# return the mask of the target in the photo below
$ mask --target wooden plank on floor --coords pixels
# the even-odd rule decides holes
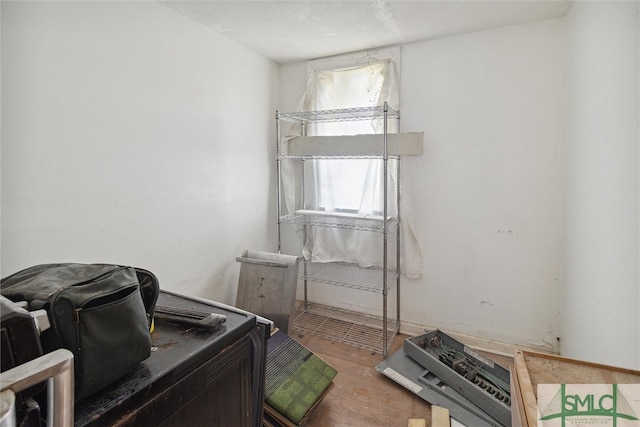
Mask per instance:
[[[515,369],[518,376],[517,381],[520,385],[520,393],[522,397],[524,413],[525,413],[526,417],[527,426],[532,427],[537,425],[537,402],[535,394],[527,368],[523,353],[520,351],[516,351],[514,363]]]
[[[451,427],[450,420],[450,415],[448,409],[443,407],[433,405],[431,408],[432,414],[432,418],[431,427]]]
[[[426,420],[424,419],[409,419],[408,423],[408,427],[426,427]]]

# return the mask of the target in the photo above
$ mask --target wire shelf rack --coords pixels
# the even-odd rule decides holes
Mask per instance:
[[[299,278],[312,281],[337,286],[377,293],[383,293],[383,269],[378,267],[363,268],[355,265],[344,263],[321,263],[306,261],[300,270]],[[387,269],[387,290],[391,289],[396,283],[396,268],[393,266]]]
[[[317,123],[341,121],[351,121],[375,119],[383,119],[385,114],[384,105],[377,106],[324,110],[282,113],[278,113],[277,116],[278,119],[296,123]],[[391,107],[387,107],[387,118],[399,118],[399,112]]]
[[[305,304],[299,301],[296,305],[293,324],[293,330],[302,333],[308,333],[363,349],[372,351],[377,354],[384,354],[390,347],[395,337],[398,333],[399,326],[395,320],[387,320],[387,338],[384,344],[383,319],[379,317],[308,302],[305,309]]]
[[[381,263],[385,270],[370,285],[360,281],[351,281],[349,277],[338,278],[322,274],[304,272],[304,309],[297,316],[298,330],[317,334],[380,353],[386,358],[390,342],[397,333],[400,321],[400,217],[400,157],[396,154],[389,156],[389,132],[398,133],[400,113],[385,102],[384,105],[350,108],[283,113],[276,111],[276,168],[278,179],[276,187],[278,253],[281,249],[281,224],[303,225],[303,240],[311,227],[307,226],[352,230],[379,233],[382,238],[376,240],[375,244],[381,244]],[[305,177],[305,159],[382,159],[383,182],[379,196],[384,202],[380,215],[365,215],[348,212],[325,212],[307,204]],[[345,311],[339,310],[339,317],[334,315],[321,317],[309,304],[307,296],[308,280],[360,290],[382,293],[382,318],[357,313],[347,315]],[[356,147],[342,146],[335,150],[331,145],[335,142],[332,137],[328,149],[308,139],[297,142],[283,136],[301,135],[305,139],[309,134],[333,137],[344,126],[323,126],[326,122],[370,121],[382,128],[381,136],[372,137],[375,149],[362,144]],[[283,159],[296,159],[300,162],[291,162],[297,177],[295,192],[300,191],[296,196],[295,208],[283,209],[284,200],[282,191],[289,180],[283,180]],[[388,319],[388,290],[394,284],[396,288],[396,321]],[[389,166],[389,160],[394,160],[397,180],[392,179],[393,168]],[[395,264],[397,269],[389,274],[389,264]],[[344,320],[355,316],[357,320],[343,324]],[[280,128],[284,122],[289,122],[286,128]],[[389,263],[394,253],[396,261]],[[395,192],[389,190],[395,184]],[[394,244],[395,240],[395,250],[389,250]]]
[[[307,155],[284,155],[280,156],[280,159],[293,160],[303,160],[307,159],[318,160],[322,160],[326,159],[331,160],[363,160],[367,159],[376,160],[380,160],[385,157],[382,155],[339,155],[325,155],[309,154]],[[388,155],[387,158],[389,159],[396,160],[401,157],[397,155]]]
[[[303,225],[310,225],[334,228],[357,230],[379,232],[384,232],[384,225],[382,220],[377,218],[358,218],[342,217],[327,215],[319,215],[300,213],[294,213],[280,217],[280,223],[293,223]],[[392,230],[398,223],[397,218],[390,216],[387,220],[387,231]]]

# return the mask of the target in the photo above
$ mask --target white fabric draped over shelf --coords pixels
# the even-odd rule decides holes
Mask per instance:
[[[398,74],[400,48],[391,48],[308,62],[308,85],[296,111],[311,111],[382,105],[386,101],[391,108],[398,109],[399,103]],[[383,215],[383,161],[379,159],[324,159],[320,161],[306,159],[304,168],[305,196],[304,208],[331,212],[350,212],[365,215]],[[383,241],[377,233],[335,228],[312,227],[303,246],[303,257],[314,262],[343,262],[356,264],[362,267],[382,267]],[[422,251],[415,233],[410,190],[407,180],[402,180],[400,207],[401,231],[401,273],[411,278],[421,278],[423,268]],[[308,124],[305,130],[307,136],[383,134],[383,120],[359,120]],[[284,207],[290,214],[300,205],[300,182],[296,178],[301,172],[293,162],[281,162]],[[397,161],[393,159],[388,159],[387,206],[387,216],[396,216]],[[298,126],[287,123],[281,130],[283,155],[287,155],[288,141],[302,135]],[[399,130],[398,119],[388,119],[388,132],[394,133]],[[395,268],[395,257],[388,257],[388,268]],[[395,247],[395,239],[390,239],[390,246]]]

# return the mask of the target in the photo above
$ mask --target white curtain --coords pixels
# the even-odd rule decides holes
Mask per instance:
[[[399,48],[353,54],[309,62],[308,67],[308,81],[305,93],[298,107],[298,111],[308,111],[381,105],[386,101],[393,109],[399,109]],[[306,208],[331,212],[347,212],[371,215],[383,215],[383,161],[376,159],[371,160],[353,159],[318,160],[305,163]],[[316,227],[312,227],[303,248],[304,257],[314,262],[344,262],[357,264],[363,267],[381,267],[382,240],[378,234],[363,231]],[[405,183],[401,203],[401,272],[408,277],[417,278],[422,276],[422,251],[413,230],[411,209]],[[309,125],[306,130],[306,135],[348,135],[382,133],[383,120],[362,121],[322,123]],[[389,159],[388,164],[388,215],[397,217],[396,202],[397,175],[395,160]],[[289,174],[298,173],[283,167],[283,182],[286,203],[290,211],[295,204],[295,179]],[[389,119],[388,132],[398,131],[396,119]],[[395,267],[395,257],[389,257],[389,267]]]

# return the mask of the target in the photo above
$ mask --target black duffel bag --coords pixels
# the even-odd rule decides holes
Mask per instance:
[[[27,301],[31,310],[46,309],[52,327],[42,332],[41,339],[44,352],[49,352],[62,347],[74,353],[75,399],[79,400],[99,390],[125,375],[150,355],[151,345],[149,328],[159,291],[157,278],[149,271],[132,267],[108,264],[88,264],[64,263],[38,265],[18,272],[1,280],[0,285],[1,294],[12,301]]]

